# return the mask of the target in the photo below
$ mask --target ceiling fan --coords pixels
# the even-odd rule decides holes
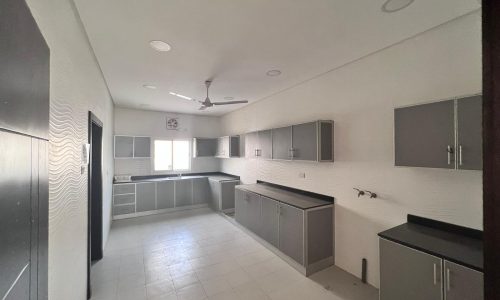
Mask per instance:
[[[248,100],[233,101],[217,102],[212,102],[209,97],[209,88],[212,82],[211,80],[207,80],[205,81],[206,91],[206,99],[203,101],[198,101],[202,106],[198,109],[200,110],[204,110],[208,108],[212,107],[215,105],[224,105],[237,104],[248,103]],[[181,98],[185,99],[194,100],[194,99],[184,96],[178,94],[170,93]]]

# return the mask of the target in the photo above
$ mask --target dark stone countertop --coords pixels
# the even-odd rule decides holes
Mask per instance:
[[[483,250],[482,233],[481,231],[460,226],[415,216],[409,215],[407,223],[395,227],[377,234],[383,238],[450,261],[470,268],[479,271],[483,272]]]
[[[137,182],[156,182],[168,180],[192,179],[199,178],[207,178],[219,181],[239,180],[239,176],[228,174],[221,172],[208,172],[204,173],[182,173],[181,177],[178,176],[178,174],[158,175],[133,176],[132,177],[131,181],[125,182],[114,182],[114,184],[139,183]]]

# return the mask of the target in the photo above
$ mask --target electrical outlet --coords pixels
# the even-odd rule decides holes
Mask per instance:
[[[299,178],[305,178],[306,176],[307,175],[303,172],[300,172],[299,174]]]

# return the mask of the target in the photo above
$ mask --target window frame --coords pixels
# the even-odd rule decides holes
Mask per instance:
[[[151,169],[153,174],[174,174],[182,172],[187,172],[191,171],[192,165],[192,161],[191,157],[192,153],[192,146],[190,138],[166,138],[156,137],[152,139],[152,150]],[[171,148],[172,162],[172,169],[168,170],[155,170],[155,164],[156,150],[155,143],[157,141],[170,141],[172,149]],[[188,169],[174,169],[174,142],[181,141],[188,142]]]

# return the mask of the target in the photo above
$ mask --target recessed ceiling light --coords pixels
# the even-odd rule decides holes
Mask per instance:
[[[282,72],[279,70],[271,70],[267,72],[266,75],[273,77],[281,75]]]
[[[144,83],[143,87],[149,89],[157,89],[157,87],[153,85],[145,84]]]
[[[171,46],[167,43],[159,40],[153,40],[149,42],[150,45],[154,50],[162,52],[166,52],[171,50]]]
[[[193,100],[193,98],[186,96],[176,93],[172,92],[169,92],[169,94],[179,97],[183,99],[189,100]]]
[[[234,98],[235,97],[228,96],[223,98],[226,100],[233,100]]]
[[[382,11],[385,12],[390,13],[399,11],[409,6],[410,5],[415,1],[413,0],[388,0],[383,4],[382,8]]]

